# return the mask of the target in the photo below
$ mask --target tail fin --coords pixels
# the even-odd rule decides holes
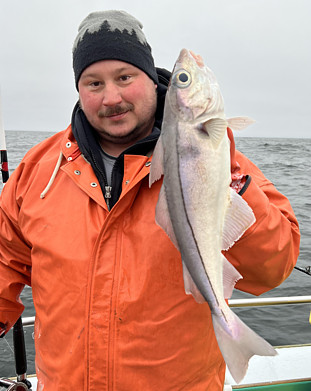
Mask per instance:
[[[215,332],[219,347],[222,353],[223,357],[234,380],[238,383],[243,379],[247,371],[249,359],[254,355],[267,356],[273,356],[278,354],[273,347],[266,341],[252,330],[243,322],[239,319],[237,315],[232,312],[233,316],[233,325],[236,336],[230,335],[222,326],[219,317],[213,315],[213,323]]]

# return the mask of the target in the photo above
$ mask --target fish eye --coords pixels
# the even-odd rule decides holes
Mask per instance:
[[[173,75],[172,83],[173,81],[173,84],[180,88],[184,88],[188,87],[191,83],[191,76],[189,72],[183,69],[178,71]]]

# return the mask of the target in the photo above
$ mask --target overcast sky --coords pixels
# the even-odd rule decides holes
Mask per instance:
[[[147,39],[152,47],[156,65],[171,70],[180,51],[184,47],[202,55],[205,62],[215,73],[224,97],[227,117],[245,115],[255,118],[256,123],[242,132],[242,136],[283,137],[311,137],[311,0],[190,0],[116,0],[112,2],[95,0],[0,0],[0,84],[4,127],[8,130],[42,130],[55,132],[66,128],[70,121],[72,109],[77,99],[72,70],[71,48],[80,22],[89,12],[113,8],[124,10],[132,14],[142,22]]]

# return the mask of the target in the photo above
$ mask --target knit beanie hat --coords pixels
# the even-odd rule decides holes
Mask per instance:
[[[79,26],[78,33],[73,46],[73,65],[76,87],[78,90],[78,81],[83,71],[92,64],[98,61],[109,59],[124,61],[133,65],[145,72],[157,85],[158,79],[150,47],[142,30],[143,25],[134,17],[124,11],[109,10],[105,11],[93,12],[86,17]]]

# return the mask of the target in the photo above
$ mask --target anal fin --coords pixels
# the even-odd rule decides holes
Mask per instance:
[[[163,183],[160,190],[158,201],[156,206],[155,217],[156,222],[166,233],[177,249],[179,250],[178,245],[173,228],[170,217],[166,198],[165,189],[164,183]]]
[[[231,298],[233,291],[235,285],[238,280],[243,278],[241,275],[229,261],[223,256],[223,282],[224,298],[227,299]]]
[[[160,136],[155,147],[153,154],[150,168],[149,181],[149,188],[155,182],[160,179],[164,172],[163,169],[163,157],[164,155],[163,146],[161,134]]]
[[[256,220],[253,212],[245,200],[232,189],[230,187],[230,200],[229,205],[226,212],[223,231],[223,235],[222,250],[228,250],[244,233]]]

